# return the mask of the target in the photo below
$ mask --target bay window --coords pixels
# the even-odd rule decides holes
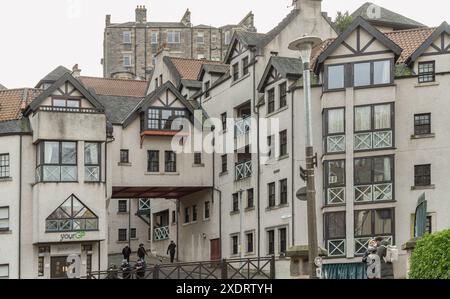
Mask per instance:
[[[328,213],[324,214],[324,222],[325,226],[324,230],[325,242],[329,256],[346,256],[346,212],[335,212],[333,213]]]
[[[384,104],[355,107],[354,114],[354,129],[355,133],[354,138],[354,149],[357,151],[375,149],[384,149],[393,147],[393,140],[394,108],[392,103]]]
[[[86,142],[85,145],[85,182],[100,182],[100,174],[101,156],[100,143]]]
[[[182,109],[169,109],[153,108],[149,108],[147,117],[148,121],[147,129],[152,130],[163,130],[174,131],[181,130],[181,126],[177,128],[173,128],[172,125],[173,121],[177,118],[184,118],[187,114],[186,110]]]
[[[341,153],[345,152],[345,108],[339,108],[337,109],[329,109],[325,111],[325,123],[326,133],[325,144],[326,152],[330,154],[333,153]]]
[[[77,173],[77,142],[59,141],[43,141],[37,145],[37,182],[73,182],[77,181],[78,174]]]
[[[377,201],[390,201],[394,199],[393,172],[393,156],[384,156],[382,157],[361,158],[355,159],[354,168],[355,202],[357,203]]]
[[[394,209],[381,209],[379,210],[365,210],[355,211],[355,254],[358,255],[364,254],[367,249],[370,240],[376,237],[382,237],[393,245],[394,239],[394,225],[395,221],[394,216]]]
[[[346,202],[345,191],[346,182],[345,177],[345,160],[337,160],[333,161],[326,161],[324,166],[325,168],[325,182],[324,182],[326,190],[326,205],[342,204]]]
[[[336,65],[332,66],[328,66],[327,69],[327,88],[328,90],[339,89],[343,89],[345,86],[345,82],[344,78],[345,78],[344,74],[345,70],[345,65]]]

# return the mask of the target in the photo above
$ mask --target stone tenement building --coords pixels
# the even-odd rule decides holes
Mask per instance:
[[[149,79],[154,65],[154,57],[160,47],[169,48],[171,56],[186,58],[217,60],[222,60],[226,53],[233,32],[238,29],[252,32],[256,32],[254,25],[254,16],[251,11],[237,25],[226,25],[218,28],[207,25],[201,25],[193,26],[191,22],[191,15],[189,8],[179,22],[147,22],[147,10],[145,6],[137,6],[135,13],[135,22],[112,23],[110,14],[106,16],[106,26],[104,36],[104,56],[102,60],[105,78],[136,78]]]

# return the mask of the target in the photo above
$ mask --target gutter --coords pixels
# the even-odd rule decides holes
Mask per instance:
[[[21,279],[21,269],[22,251],[21,246],[22,216],[22,155],[23,141],[23,137],[24,136],[20,135],[20,143],[19,164],[19,218],[18,241],[19,245],[18,256],[18,279]]]

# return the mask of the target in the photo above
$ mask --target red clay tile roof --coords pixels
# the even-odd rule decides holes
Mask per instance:
[[[311,56],[311,69],[314,69],[317,62],[317,60],[322,53],[328,48],[335,39],[334,38],[330,38],[325,40],[320,44],[316,46],[316,47],[312,49]]]
[[[406,61],[425,41],[437,28],[417,28],[419,29],[403,30],[390,32],[386,32],[385,35],[395,43],[403,49],[403,51],[400,57],[397,62],[402,63]]]
[[[201,70],[202,65],[207,64],[223,64],[223,62],[219,61],[202,60],[196,59],[191,59],[171,57],[168,59],[170,59],[175,67],[179,73],[182,79],[189,80],[194,80],[196,81]]]
[[[23,107],[24,108],[33,101],[36,97],[42,93],[42,89],[23,88],[21,89],[12,89],[0,90],[0,122],[5,121],[17,120],[20,118]]]
[[[146,96],[148,81],[131,80],[117,79],[112,79],[93,77],[89,77],[81,76],[79,81],[89,89],[93,89],[97,95],[103,95],[119,96],[130,97],[144,97]]]

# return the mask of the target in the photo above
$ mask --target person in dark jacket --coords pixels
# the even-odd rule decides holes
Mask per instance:
[[[132,252],[130,247],[129,246],[125,246],[127,247],[123,248],[122,252],[124,260],[127,260],[128,263],[130,261],[130,257]]]
[[[167,254],[171,253],[170,254],[170,259],[171,263],[174,263],[174,260],[176,252],[176,247],[177,247],[175,243],[173,242],[175,241],[171,241],[171,242],[167,250]]]
[[[145,257],[148,256],[149,256],[147,252],[144,247],[144,244],[140,244],[139,247],[137,254],[139,259],[143,261],[145,261]]]
[[[380,241],[380,245],[377,248],[377,254],[380,258],[381,266],[381,279],[394,279],[394,275],[393,264],[385,260],[387,253],[387,248],[390,244],[389,242],[384,240],[385,241]]]

